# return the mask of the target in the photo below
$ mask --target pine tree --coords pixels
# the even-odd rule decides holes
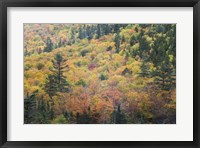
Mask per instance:
[[[143,59],[147,57],[147,53],[148,55],[150,51],[150,47],[148,41],[145,39],[147,38],[141,37],[139,41],[139,54],[141,59]]]
[[[114,32],[118,34],[119,34],[120,30],[120,24],[114,24]]]
[[[53,66],[54,67],[49,70],[53,73],[51,75],[50,73],[46,79],[45,86],[44,85],[45,92],[49,95],[50,101],[50,106],[52,107],[48,107],[49,109],[49,118],[52,119],[54,118],[54,101],[53,96],[57,95],[58,92],[69,92],[70,89],[69,84],[66,80],[66,78],[63,74],[65,68],[66,69],[68,66],[64,64],[65,61],[60,53],[57,53],[54,59],[53,61],[52,59]]]
[[[121,110],[121,105],[120,104],[116,107],[118,108],[114,110],[112,114],[112,121],[111,122],[115,124],[126,124],[127,122],[125,115]]]
[[[115,47],[116,49],[116,53],[119,53],[120,49],[120,37],[118,33],[117,32],[114,36]]]
[[[63,42],[61,38],[59,40],[58,47],[62,47],[63,46]]]
[[[125,36],[123,35],[122,34],[121,43],[124,43],[125,41]]]
[[[83,39],[84,37],[84,32],[82,27],[80,25],[78,32],[78,37],[79,39]]]
[[[50,38],[51,37],[47,37],[46,43],[46,47],[44,48],[44,52],[51,52],[53,49],[53,44]]]
[[[37,105],[36,100],[36,95],[38,91],[36,91],[34,92],[29,97],[29,94],[27,94],[26,98],[24,100],[24,123],[27,124],[33,123],[36,115],[36,103]]]
[[[109,24],[105,24],[104,27],[104,34],[106,35],[110,33],[111,33],[110,25]]]
[[[41,98],[37,100],[38,104],[38,105],[36,113],[37,114],[35,118],[35,123],[46,124],[48,124],[50,121],[51,120],[49,112],[46,101],[45,102],[43,98]]]
[[[99,23],[97,26],[97,39],[101,37],[101,27]]]
[[[46,88],[44,88],[46,93],[48,94],[51,99],[52,99],[52,97],[56,95],[56,93],[58,90],[57,85],[58,81],[56,76],[52,74],[49,74],[47,78],[46,77],[45,87]]]
[[[130,40],[130,46],[132,46],[137,42],[136,39],[135,35],[131,35]]]
[[[153,72],[153,76],[155,77],[155,81],[157,85],[158,85],[164,90],[169,90],[174,88],[176,79],[175,80],[176,70],[176,62],[175,57],[176,57],[175,53],[176,53],[175,49],[176,45],[175,36],[175,28],[172,27],[172,29],[165,33],[167,34],[162,34],[156,37],[156,39],[154,42],[154,49],[150,56],[152,62],[156,68],[155,69]]]
[[[48,75],[45,85],[45,90],[49,96],[51,98],[56,95],[57,92],[69,92],[70,88],[69,90],[69,84],[66,80],[66,78],[63,74],[63,73],[68,66],[69,65],[65,65],[65,61],[60,53],[57,53],[54,59],[53,61],[52,59],[53,67],[54,68],[50,68],[50,72],[51,70],[52,74]]]
[[[50,71],[52,71],[57,81],[58,89],[59,92],[68,92],[69,90],[69,84],[66,80],[66,78],[63,74],[63,73],[68,67],[69,66],[65,64],[66,60],[65,61],[60,53],[57,53],[54,59],[55,60],[52,60],[53,65],[53,69],[50,69]]]
[[[29,53],[27,49],[25,49],[24,54],[24,56],[29,56]]]
[[[152,76],[150,70],[150,66],[148,62],[142,61],[141,70],[140,76],[143,77],[151,77]]]
[[[119,104],[118,106],[116,116],[116,124],[125,124],[127,122],[124,114],[121,110],[121,108]]]

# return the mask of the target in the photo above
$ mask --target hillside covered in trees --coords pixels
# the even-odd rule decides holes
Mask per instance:
[[[24,123],[27,124],[175,124],[176,122],[176,24],[24,24]]]

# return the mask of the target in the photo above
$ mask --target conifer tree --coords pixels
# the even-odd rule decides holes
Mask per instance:
[[[63,46],[63,42],[61,38],[60,38],[58,43],[58,47],[62,47]]]
[[[51,37],[47,37],[46,43],[46,47],[44,48],[44,52],[51,52],[53,49],[53,44],[50,38]]]
[[[56,95],[57,92],[69,92],[69,84],[66,79],[66,78],[63,74],[63,72],[67,69],[68,65],[65,64],[65,61],[60,53],[57,53],[55,56],[54,60],[52,60],[53,66],[53,67],[49,69],[52,73],[53,74],[48,75],[45,85],[45,90],[51,99],[54,95]]]
[[[112,116],[112,121],[111,122],[115,124],[126,124],[127,122],[125,115],[121,110],[121,106],[120,103],[117,107],[117,110],[114,110]]]
[[[73,28],[71,28],[70,33],[70,44],[74,44],[75,42],[75,32]]]
[[[78,32],[78,37],[79,39],[83,39],[84,37],[84,32],[82,27],[80,25]]]
[[[137,42],[136,39],[135,35],[133,35],[135,34],[131,35],[130,40],[130,46],[132,46]]]
[[[120,49],[120,37],[118,33],[117,32],[114,36],[115,47],[116,49],[116,53],[119,53]]]
[[[30,95],[28,93],[26,97],[24,100],[24,123],[26,124],[35,122],[34,121],[34,119],[36,115],[36,105],[37,107],[36,103],[37,105],[36,100],[36,95],[38,91],[34,91],[36,92],[32,92],[34,93]]]
[[[99,23],[97,26],[97,39],[101,37],[101,27]]]
[[[46,88],[44,88],[46,93],[48,94],[51,99],[52,99],[53,96],[55,96],[57,91],[58,91],[57,84],[58,82],[56,76],[52,74],[49,74],[47,78],[46,77],[45,87]]]
[[[155,69],[153,72],[154,78],[155,76],[155,81],[162,89],[167,90],[173,89],[175,86],[176,65],[175,54],[175,48],[176,44],[175,39],[175,29],[170,30],[172,31],[165,33],[167,34],[161,34],[159,37],[158,35],[154,43],[154,49],[152,53],[151,54],[151,60],[156,68]],[[168,36],[166,39],[166,35]]]
[[[122,34],[121,43],[124,43],[125,41],[125,36],[123,35]]]

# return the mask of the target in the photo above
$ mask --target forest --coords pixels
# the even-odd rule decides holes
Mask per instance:
[[[24,124],[176,124],[176,24],[24,24]]]

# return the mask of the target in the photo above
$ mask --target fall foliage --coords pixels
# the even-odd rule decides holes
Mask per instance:
[[[175,124],[176,122],[176,24],[24,24],[24,123],[27,124]]]

